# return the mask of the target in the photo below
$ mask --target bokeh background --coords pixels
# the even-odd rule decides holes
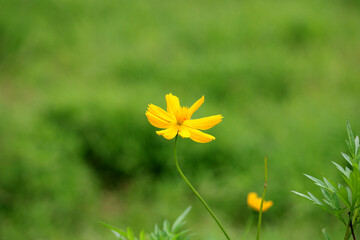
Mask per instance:
[[[74,240],[114,239],[111,233],[96,221],[104,221],[120,228],[131,226],[136,230],[152,231],[154,225],[166,219],[173,220],[189,205],[193,206],[186,225],[196,233],[193,239],[219,240],[224,238],[211,218],[176,172],[172,159],[173,142],[157,136],[145,116],[147,104],[152,103],[165,108],[165,94],[172,93],[178,96],[182,104],[189,106],[204,94],[206,101],[193,117],[223,114],[223,122],[207,132],[217,137],[215,142],[199,144],[187,139],[179,141],[178,153],[184,172],[206,199],[235,239],[241,239],[247,219],[251,213],[246,204],[246,193],[253,191],[261,193],[263,185],[263,158],[269,155],[269,181],[267,198],[274,201],[274,205],[264,216],[262,239],[322,239],[321,229],[326,227],[334,239],[342,238],[344,229],[336,219],[309,202],[292,194],[291,190],[304,191],[317,189],[301,174],[306,173],[319,177],[324,173],[336,181],[340,179],[331,161],[346,165],[339,152],[346,152],[346,118],[350,121],[356,134],[360,132],[359,92],[360,88],[360,1],[342,0],[208,1],[78,0],[49,1],[45,0],[1,0],[0,8],[0,239],[9,240],[25,239]],[[255,226],[248,238],[254,239]]]

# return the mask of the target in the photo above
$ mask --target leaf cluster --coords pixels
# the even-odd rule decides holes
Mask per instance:
[[[167,219],[163,223],[163,227],[161,228],[156,224],[154,230],[151,234],[146,234],[143,230],[139,233],[139,237],[135,237],[134,232],[129,226],[126,231],[117,228],[102,222],[100,223],[110,229],[114,233],[118,240],[189,240],[189,229],[183,231],[182,229],[186,222],[185,218],[191,209],[189,206],[171,225]]]
[[[360,145],[358,136],[354,137],[350,124],[347,121],[347,128],[348,138],[346,142],[349,150],[349,154],[341,153],[343,158],[346,160],[349,166],[342,167],[337,162],[332,162],[339,171],[341,176],[345,183],[346,184],[336,183],[327,177],[323,177],[322,180],[306,174],[303,174],[315,183],[321,190],[323,196],[320,198],[315,197],[311,192],[307,192],[307,194],[300,193],[295,191],[291,191],[294,193],[309,200],[335,216],[343,223],[347,226],[351,218],[351,220],[354,227],[360,223],[359,211],[360,203],[360,173],[359,164],[360,156],[359,151]],[[345,220],[349,217],[349,221]]]

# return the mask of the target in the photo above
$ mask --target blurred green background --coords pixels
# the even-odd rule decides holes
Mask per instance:
[[[179,159],[185,173],[206,199],[235,239],[241,239],[250,211],[246,205],[247,193],[253,191],[261,193],[263,185],[263,158],[269,155],[269,181],[267,198],[274,201],[274,206],[264,214],[263,239],[322,239],[321,229],[326,227],[334,239],[342,238],[344,229],[336,219],[309,202],[294,195],[289,190],[303,191],[316,188],[301,174],[306,173],[319,177],[324,173],[334,180],[341,180],[330,160],[345,164],[339,152],[346,152],[345,120],[349,119],[356,134],[360,132],[359,92],[360,88],[360,1],[343,0],[209,1],[159,1],[69,0],[55,1],[1,0],[0,8],[0,239],[9,240],[25,239],[76,240],[114,239],[111,233],[96,221],[103,221],[122,228],[131,226],[137,231],[143,229],[149,232],[166,218],[173,221],[188,205],[194,206],[186,223],[196,234],[193,239],[219,240],[224,238],[213,221],[176,172],[172,158],[173,142],[157,136],[145,116],[147,104],[152,103],[165,108],[165,95],[170,92],[179,97],[182,104],[189,106],[204,94],[205,102],[194,117],[223,114],[223,122],[206,132],[216,136],[216,140],[205,145],[181,139],[178,146]],[[249,239],[254,239],[255,227]]]

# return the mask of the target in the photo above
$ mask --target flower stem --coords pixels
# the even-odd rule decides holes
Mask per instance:
[[[266,190],[267,186],[267,157],[265,157],[265,179],[264,190],[262,196],[260,208],[258,222],[257,239],[258,240],[260,239],[260,233],[262,217],[262,213],[263,203],[265,199]]]
[[[228,240],[230,240],[230,238],[228,234],[226,232],[224,228],[219,221],[208,205],[205,201],[196,190],[188,180],[185,176],[180,168],[179,164],[178,164],[176,148],[177,138],[178,136],[175,137],[174,151],[174,155],[175,163],[177,170],[186,183],[195,194],[202,203],[213,218],[224,234]]]

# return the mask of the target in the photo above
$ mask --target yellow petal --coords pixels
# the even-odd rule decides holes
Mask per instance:
[[[188,127],[187,127],[183,125],[181,127],[180,125],[179,131],[179,135],[184,138],[189,138],[191,135]]]
[[[252,192],[248,194],[247,201],[248,206],[255,210],[259,212],[260,210],[261,203],[261,199],[256,193]],[[273,202],[271,201],[264,201],[263,203],[263,207],[262,211],[264,212],[268,210],[273,204]]]
[[[175,96],[170,93],[166,95],[167,108],[167,112],[173,115],[174,117],[175,115],[175,114],[178,110],[180,107],[180,103],[178,97]]]
[[[213,115],[215,116],[206,117],[198,119],[195,119],[187,120],[183,124],[189,127],[202,130],[206,130],[209,129],[217,124],[222,121],[222,115]]]
[[[146,115],[147,117],[149,122],[154,126],[160,128],[167,128],[174,124],[172,123],[170,123],[156,116],[148,111],[147,110]]]
[[[248,206],[258,211],[257,208],[258,205],[257,202],[258,204],[257,199],[258,197],[256,193],[252,192],[248,194],[247,198],[247,202]]]
[[[263,212],[267,211],[273,204],[273,201],[264,201],[263,206]]]
[[[209,142],[216,139],[215,138],[215,137],[211,135],[204,133],[196,129],[188,128],[189,131],[191,135],[190,136],[190,137],[193,141],[201,143],[205,143]]]
[[[203,104],[204,100],[204,96],[203,96],[191,106],[189,111],[190,117],[191,117],[194,112]]]
[[[161,119],[168,122],[176,122],[176,119],[171,115],[167,112],[161,108],[155,105],[149,103],[147,111],[151,113]]]
[[[175,124],[172,125],[172,126],[164,130],[158,131],[155,132],[159,135],[160,135],[169,140],[173,139],[176,135],[177,135],[179,126]]]

